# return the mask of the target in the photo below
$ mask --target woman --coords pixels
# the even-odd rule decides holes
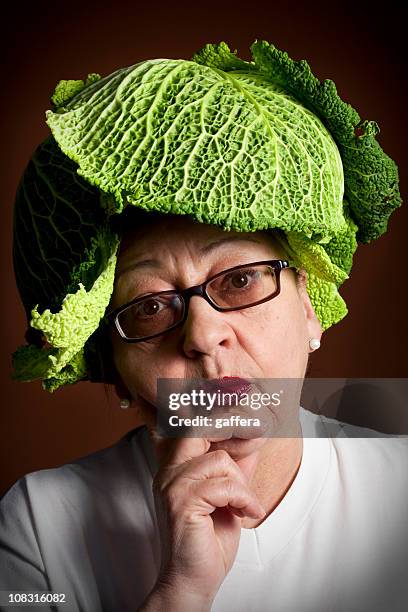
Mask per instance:
[[[268,435],[243,436],[238,428],[229,428],[226,436],[168,437],[158,430],[158,379],[201,380],[227,390],[254,380],[304,380],[309,354],[319,347],[323,330],[343,317],[346,311],[337,289],[350,270],[357,235],[367,241],[385,230],[389,213],[400,203],[394,165],[374,143],[376,130],[371,122],[361,123],[359,134],[345,130],[345,106],[328,83],[320,90],[303,62],[297,65],[272,46],[262,42],[253,44],[254,64],[239,61],[224,44],[205,47],[192,62],[157,60],[119,71],[104,79],[61,83],[53,98],[55,107],[48,119],[55,139],[44,142],[28,168],[17,199],[15,260],[19,287],[29,315],[28,344],[15,355],[15,370],[23,381],[41,377],[49,390],[86,378],[114,383],[122,404],[137,404],[146,423],[111,447],[60,468],[32,473],[19,480],[2,500],[1,589],[36,592],[53,591],[58,609],[62,592],[69,610],[402,610],[405,595],[407,514],[406,438],[379,439],[374,431],[346,426],[301,409],[297,393],[282,411],[269,408]],[[31,259],[18,247],[32,222],[38,231],[40,211],[49,221],[49,233]],[[315,113],[331,109],[326,125],[306,105],[313,95]],[[374,170],[384,178],[373,203]],[[370,177],[353,182],[351,167]],[[297,89],[301,103],[281,86]],[[27,272],[39,280],[35,286],[27,282]],[[71,246],[61,258],[62,242]],[[38,214],[27,217],[36,202]]]

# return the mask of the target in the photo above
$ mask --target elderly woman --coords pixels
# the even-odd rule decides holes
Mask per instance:
[[[192,60],[150,60],[103,78],[91,74],[86,81],[63,81],[57,86],[48,120],[53,135],[39,147],[27,168],[17,196],[15,222],[15,265],[17,280],[28,317],[27,344],[14,354],[15,376],[24,381],[40,378],[48,391],[86,379],[114,384],[122,406],[138,405],[144,423],[114,445],[62,467],[27,474],[10,489],[1,502],[0,557],[0,588],[7,602],[41,602],[47,608],[75,611],[297,611],[403,611],[407,595],[407,439],[400,437],[380,438],[373,430],[352,427],[311,413],[298,405],[301,385],[296,384],[283,410],[268,405],[266,429],[246,435],[236,423],[221,434],[210,428],[205,435],[168,435],[158,426],[163,406],[157,397],[160,379],[195,380],[241,395],[266,381],[304,381],[309,354],[319,348],[322,332],[348,312],[337,290],[350,271],[357,240],[368,242],[385,232],[390,212],[400,204],[397,169],[376,142],[377,124],[360,120],[356,112],[338,97],[333,82],[316,80],[305,61],[298,62],[261,40],[252,46],[253,62],[240,61],[224,43],[204,47]],[[248,416],[250,409],[234,406],[231,411]],[[26,599],[11,599],[13,591],[25,592]]]

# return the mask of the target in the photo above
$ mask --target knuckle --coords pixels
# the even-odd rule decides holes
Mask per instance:
[[[236,488],[236,484],[230,477],[226,478],[224,484],[225,488],[229,495],[233,494],[235,492]]]
[[[226,450],[221,449],[217,449],[214,453],[214,457],[215,461],[223,465],[230,464],[230,456],[227,452]]]

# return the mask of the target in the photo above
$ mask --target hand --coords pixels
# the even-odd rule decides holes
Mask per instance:
[[[159,461],[159,469],[153,482],[153,490],[161,540],[162,562],[156,590],[166,593],[166,601],[172,598],[179,602],[181,593],[195,601],[196,609],[210,609],[212,600],[233,564],[239,543],[242,516],[257,519],[263,518],[266,514],[248,485],[248,481],[256,466],[257,456],[251,456],[239,467],[225,450],[210,451],[211,445],[209,440],[197,438],[167,439],[160,438],[150,426],[149,430]]]

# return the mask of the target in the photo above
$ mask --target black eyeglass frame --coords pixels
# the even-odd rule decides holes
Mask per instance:
[[[164,334],[183,324],[186,320],[188,315],[189,303],[192,296],[201,296],[216,310],[220,312],[224,312],[240,310],[255,306],[268,301],[278,296],[281,288],[280,283],[280,272],[284,269],[295,268],[294,263],[287,260],[265,260],[236,266],[222,271],[209,278],[204,282],[181,291],[171,290],[150,293],[134,299],[106,314],[105,318],[109,324],[114,323],[117,330],[122,340],[128,343],[136,343],[149,340]],[[273,267],[276,277],[276,291],[268,296],[262,299],[247,305],[235,307],[221,307],[216,304],[207,293],[206,288],[208,284],[217,278],[235,270],[239,270],[260,265],[268,265]],[[181,319],[172,326],[161,332],[148,336],[144,336],[140,338],[130,338],[125,335],[118,320],[119,315],[130,307],[153,296],[169,295],[174,294],[180,297],[183,307],[183,313]]]

